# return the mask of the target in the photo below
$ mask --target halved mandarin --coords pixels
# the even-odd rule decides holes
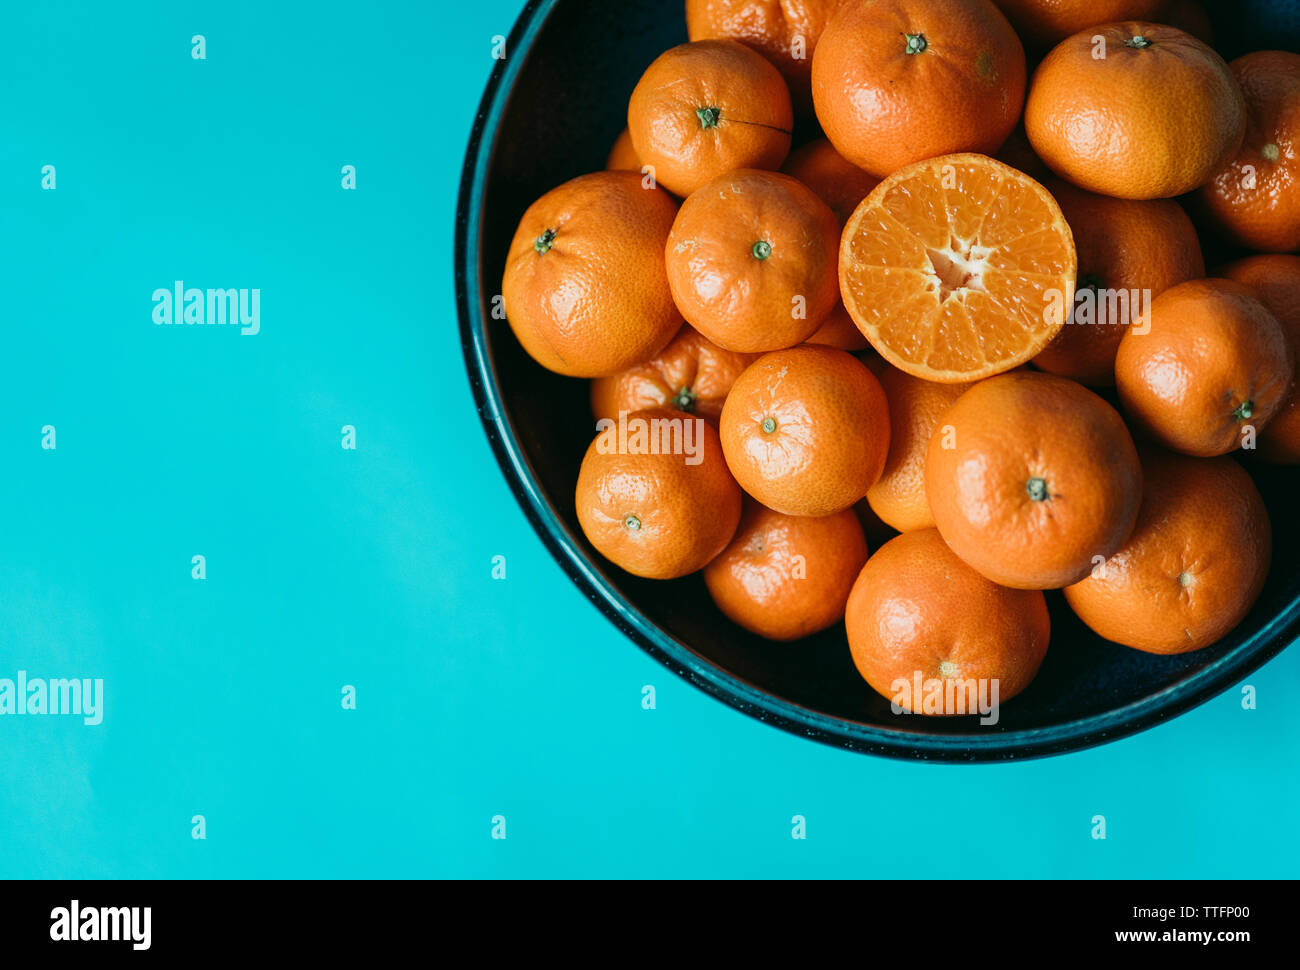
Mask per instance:
[[[1045,187],[1012,167],[980,154],[962,153],[933,158],[904,167],[886,179],[863,200],[845,225],[840,245],[839,272],[842,301],[859,329],[884,359],[917,378],[944,383],[970,382],[1008,371],[1036,356],[1060,331],[1072,309],[1076,274],[1076,253],[1071,232],[1059,207]]]

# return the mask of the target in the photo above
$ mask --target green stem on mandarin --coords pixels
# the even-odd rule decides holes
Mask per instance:
[[[1249,420],[1252,417],[1254,408],[1253,401],[1248,400],[1243,402],[1233,412],[1234,417],[1239,421]]]
[[[776,430],[777,424],[774,418],[770,417],[765,417],[761,424],[761,427],[764,432],[770,434]]]
[[[697,395],[693,390],[684,386],[677,392],[671,403],[678,409],[689,413],[693,412]]]
[[[928,42],[922,33],[903,33],[906,41],[905,48],[905,53],[911,55],[922,53],[928,48]]]
[[[534,249],[540,254],[544,254],[552,248],[553,242],[557,234],[555,230],[547,229],[543,234],[536,239],[534,245]]]
[[[711,129],[718,126],[721,112],[720,108],[716,107],[701,107],[696,110],[696,114],[702,129]]]
[[[1031,477],[1026,484],[1026,489],[1029,496],[1032,500],[1036,502],[1045,500],[1048,496],[1047,482],[1040,477]]]
[[[770,243],[764,240],[758,240],[752,245],[751,253],[754,258],[761,260],[765,260],[769,258],[772,252],[772,247]]]
[[[1151,41],[1141,35],[1136,35],[1128,41],[1125,41],[1125,45],[1134,49],[1145,49],[1153,45]]]

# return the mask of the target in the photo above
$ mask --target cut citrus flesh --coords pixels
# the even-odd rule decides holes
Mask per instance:
[[[840,287],[845,307],[862,333],[886,360],[917,378],[945,383],[979,380],[1014,368],[1036,356],[1062,328],[1072,307],[1076,275],[1076,254],[1072,234],[1057,203],[1043,186],[1015,169],[984,155],[961,153],[933,158],[902,168],[880,184],[859,205],[844,227],[839,256]]]

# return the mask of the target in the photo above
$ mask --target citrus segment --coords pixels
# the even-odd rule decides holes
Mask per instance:
[[[915,377],[946,383],[972,381],[1010,370],[1035,356],[1060,331],[1073,298],[1076,262],[1073,238],[1058,205],[1045,188],[1022,173],[987,156],[958,153],[907,166],[880,184],[859,206],[844,228],[840,251],[840,285],[845,306],[862,333],[885,359]]]

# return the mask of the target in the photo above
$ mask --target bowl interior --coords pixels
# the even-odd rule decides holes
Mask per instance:
[[[1275,560],[1267,586],[1250,616],[1216,646],[1182,656],[1156,657],[1103,641],[1076,619],[1059,593],[1049,593],[1053,638],[1041,672],[1030,688],[1002,708],[997,726],[981,726],[974,717],[930,718],[899,716],[860,679],[851,662],[842,625],[795,644],[773,644],[735,627],[715,609],[699,576],[665,583],[638,579],[605,562],[587,543],[575,518],[573,494],[581,458],[595,431],[587,400],[588,382],[554,376],[526,357],[503,320],[491,319],[491,300],[499,292],[504,257],[520,216],[536,197],[571,177],[602,168],[609,148],[625,124],[626,100],[642,71],[659,52],[686,39],[680,2],[657,0],[537,0],[526,10],[510,42],[509,59],[487,94],[466,168],[457,265],[471,378],[490,434],[511,484],[547,543],[585,591],[644,646],[724,699],[783,725],[846,746],[903,756],[982,759],[1048,753],[1124,734],[1177,712],[1235,682],[1290,641],[1300,609],[1300,583],[1294,502],[1296,472],[1244,460],[1269,505],[1274,530]],[[1207,244],[1208,265],[1229,254]]]

